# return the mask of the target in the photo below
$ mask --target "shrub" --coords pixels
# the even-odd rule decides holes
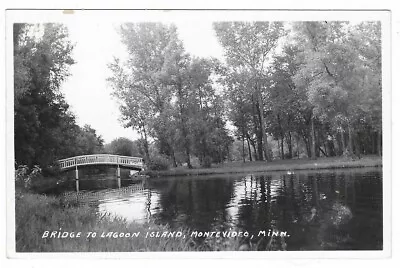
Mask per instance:
[[[60,175],[61,171],[60,167],[58,163],[54,163],[54,164],[47,167],[42,168],[42,173],[44,177],[58,177]]]
[[[152,170],[165,170],[169,169],[169,161],[167,157],[163,155],[156,155],[155,157],[154,155],[147,165],[147,169]]]
[[[16,187],[21,187],[25,189],[29,189],[32,184],[32,182],[40,177],[41,177],[41,172],[42,172],[40,167],[36,165],[31,169],[26,165],[19,165],[17,169],[15,171],[15,177]]]

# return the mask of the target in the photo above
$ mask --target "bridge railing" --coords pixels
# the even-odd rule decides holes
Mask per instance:
[[[115,155],[103,154],[98,154],[94,155],[85,155],[73,157],[65,159],[59,160],[60,169],[64,169],[77,166],[96,164],[105,164],[118,165],[135,166],[144,167],[143,159],[139,157],[132,157]]]
[[[138,157],[130,157],[122,156],[118,156],[118,163],[120,164],[137,165],[143,165],[143,159]]]

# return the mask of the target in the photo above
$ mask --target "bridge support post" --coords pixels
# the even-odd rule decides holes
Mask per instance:
[[[76,189],[76,192],[79,192],[79,173],[78,168],[76,165],[75,174]]]
[[[118,188],[121,188],[121,182],[120,171],[120,167],[118,164],[117,169],[117,178]]]

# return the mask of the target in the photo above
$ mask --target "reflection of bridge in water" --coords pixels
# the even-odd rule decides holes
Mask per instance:
[[[98,191],[93,192],[89,191],[90,192],[84,192],[86,191],[75,193],[77,192],[70,192],[63,194],[63,198],[68,201],[77,201],[85,203],[89,203],[93,201],[103,200],[117,197],[118,196],[128,196],[133,193],[136,192],[144,191],[145,190],[144,183],[143,181],[142,183],[140,183],[121,188],[115,189],[106,189]]]
[[[130,201],[129,205],[128,214],[132,213],[132,207],[144,206],[146,213],[144,220],[149,220],[152,214],[151,210],[152,198],[152,189],[147,186],[147,183],[144,179],[140,182],[127,186],[119,188],[109,188],[101,190],[90,191],[70,192],[66,192],[62,194],[61,198],[68,203],[72,202],[77,204],[79,206],[97,206],[100,210],[101,214],[106,211],[100,209],[100,204],[106,205],[107,204],[112,204],[115,202],[119,202],[123,201],[124,204],[127,200],[131,200],[134,197],[139,197],[139,199],[134,199],[137,200],[132,203]],[[122,216],[126,217],[127,215]]]
[[[106,166],[116,166],[116,175],[118,183],[119,189],[121,184],[120,176],[120,169],[121,167],[133,170],[140,171],[144,170],[145,167],[143,159],[139,157],[132,157],[116,155],[106,154],[95,154],[93,155],[86,155],[71,157],[66,159],[62,159],[58,161],[61,170],[70,170],[75,169],[76,190],[79,192],[79,172],[78,167],[91,166],[97,166],[101,165]]]

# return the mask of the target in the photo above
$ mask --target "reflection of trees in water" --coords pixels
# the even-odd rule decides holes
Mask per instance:
[[[147,195],[145,207],[146,207],[146,218],[149,222],[150,221],[152,213],[151,212],[151,200],[152,192],[151,188],[148,188],[147,191]]]
[[[188,179],[184,180],[169,180],[160,192],[160,197],[159,201],[161,210],[155,217],[158,222],[163,223],[168,223],[172,228],[178,226],[186,226],[193,229],[205,231],[210,231],[218,227],[223,228],[224,224],[229,220],[226,211],[226,207],[230,200],[233,193],[233,180],[227,179]]]
[[[271,213],[270,209],[271,199],[271,176],[257,176],[250,175],[245,180],[245,191],[242,195],[239,202],[239,206],[237,218],[239,227],[250,232],[253,232],[262,227],[261,231],[268,228],[271,220]]]
[[[275,229],[281,231],[286,231],[291,235],[282,242],[277,241],[279,245],[287,244],[287,250],[348,249],[377,249],[381,247],[382,235],[382,189],[380,172],[364,173],[353,173],[346,171],[337,172],[286,174],[247,176],[241,180],[227,179],[179,179],[160,181],[155,184],[155,189],[160,195],[160,210],[153,216],[159,223],[168,224],[173,228],[183,226],[198,230],[208,231],[225,230],[231,226],[257,234],[261,230]],[[264,250],[268,248],[271,241],[268,237],[261,241],[251,241],[258,244],[257,249]]]
[[[286,175],[264,176],[251,177],[251,183],[246,182],[246,190],[252,194],[244,193],[240,201],[238,213],[238,225],[244,229],[253,231],[275,229],[288,232],[291,236],[286,239],[288,250],[334,249],[367,248],[374,249],[377,245],[379,249],[379,243],[369,237],[377,232],[376,239],[382,241],[382,233],[381,218],[375,215],[382,212],[381,185],[376,189],[369,183],[362,183],[361,179],[365,180],[365,174],[355,174],[347,173],[323,173]],[[362,192],[362,204],[359,203],[356,192]],[[382,176],[378,173],[374,175],[368,175],[367,179],[372,176]],[[364,217],[373,214],[371,218]],[[368,235],[361,233],[367,231]]]

